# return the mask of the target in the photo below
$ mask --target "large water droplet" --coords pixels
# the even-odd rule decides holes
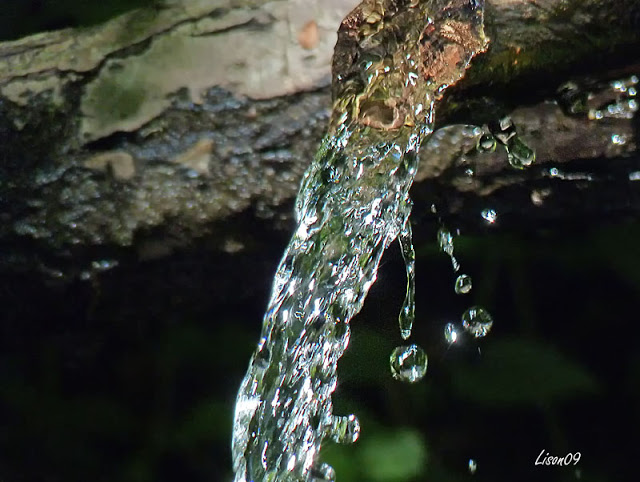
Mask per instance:
[[[483,134],[478,140],[477,146],[477,150],[481,152],[491,152],[495,151],[497,143],[496,139],[493,135],[489,134]]]
[[[483,337],[489,332],[493,324],[492,318],[487,311],[480,307],[475,306],[468,309],[462,316],[462,324],[466,331],[478,338]]]
[[[511,166],[518,169],[523,169],[532,165],[535,160],[535,151],[528,146],[516,135],[506,146],[508,155],[508,159]]]
[[[331,420],[330,435],[335,442],[346,444],[354,443],[360,437],[360,424],[358,418],[353,414],[346,416],[333,416]]]
[[[412,241],[412,232],[409,220],[407,220],[403,229],[399,234],[398,238],[406,268],[407,282],[407,286],[405,298],[399,316],[399,324],[401,336],[405,340],[410,337],[415,317],[415,253]]]
[[[393,351],[390,358],[390,364],[392,376],[397,380],[413,383],[418,381],[423,378],[426,373],[428,361],[427,356],[423,349],[416,345],[404,346],[396,347]]]
[[[472,288],[472,281],[471,277],[465,274],[460,274],[457,278],[455,282],[455,290],[456,294],[466,294],[470,292]]]
[[[445,339],[449,345],[450,345],[454,343],[458,340],[459,336],[459,334],[454,324],[453,323],[449,323],[445,325],[444,333]]]

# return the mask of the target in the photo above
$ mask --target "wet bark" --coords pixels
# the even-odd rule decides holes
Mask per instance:
[[[135,11],[94,28],[46,33],[0,45],[0,219],[2,269],[41,270],[56,276],[75,275],[107,269],[114,263],[97,261],[164,257],[179,248],[203,242],[216,253],[257,252],[269,236],[282,236],[292,228],[291,208],[300,178],[323,136],[330,110],[330,62],[337,26],[356,0],[282,0],[266,3],[250,0],[181,0],[153,9]],[[632,108],[635,97],[608,84],[640,73],[640,1],[487,0],[485,19],[491,43],[488,52],[474,62],[464,79],[443,99],[437,113],[437,124],[466,123],[481,126],[511,114],[522,138],[538,152],[535,167],[523,172],[510,168],[503,151],[480,155],[473,150],[479,133],[448,129],[424,150],[421,171],[413,191],[418,222],[427,220],[428,206],[436,203],[442,216],[453,215],[474,225],[480,208],[490,205],[514,220],[529,216],[560,221],[596,215],[636,215],[640,206],[639,182],[631,180],[640,168],[638,115]],[[557,89],[571,79],[577,83],[557,106]]]

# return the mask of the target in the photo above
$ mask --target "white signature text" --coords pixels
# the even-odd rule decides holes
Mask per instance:
[[[535,465],[541,465],[550,466],[554,465],[559,466],[577,465],[581,457],[581,453],[579,452],[566,454],[564,457],[553,456],[551,455],[543,449],[538,456],[535,461]]]

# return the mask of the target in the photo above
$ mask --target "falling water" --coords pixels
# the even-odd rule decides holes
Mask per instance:
[[[334,106],[329,131],[304,178],[295,206],[298,225],[278,267],[263,324],[262,335],[237,396],[232,445],[235,481],[262,481],[334,480],[334,469],[317,461],[324,437],[343,443],[356,441],[361,430],[356,415],[334,416],[331,397],[337,383],[337,362],[349,343],[349,321],[360,309],[376,275],[381,256],[388,245],[398,236],[407,265],[408,289],[400,320],[404,338],[409,336],[414,315],[413,261],[415,257],[411,241],[409,189],[416,173],[419,146],[432,131],[434,102],[445,88],[460,79],[473,56],[486,47],[483,29],[483,0],[437,0],[425,1],[367,0],[351,13],[341,25],[334,60]],[[413,344],[397,356],[398,377],[411,381],[421,377],[426,369],[426,354]]]

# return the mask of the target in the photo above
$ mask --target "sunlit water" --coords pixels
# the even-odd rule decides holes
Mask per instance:
[[[329,437],[340,443],[355,442],[361,428],[356,415],[334,415],[331,397],[337,382],[337,363],[349,343],[351,318],[360,310],[376,276],[383,251],[398,237],[407,271],[407,292],[399,318],[402,339],[410,338],[415,315],[415,254],[411,238],[409,190],[417,170],[419,147],[432,132],[434,102],[441,91],[461,77],[470,59],[486,45],[482,28],[483,1],[435,0],[428,2],[411,2],[390,17],[375,9],[385,2],[367,1],[353,21],[342,23],[362,38],[357,48],[363,61],[348,70],[339,84],[330,129],[304,179],[296,203],[297,228],[277,269],[259,343],[237,397],[232,444],[235,481],[269,481],[334,480],[334,469],[317,461],[323,439]],[[426,374],[427,354],[415,344],[396,348],[390,359],[393,376],[400,381],[416,382]],[[463,279],[461,293],[471,288]],[[397,43],[401,33],[406,42]],[[457,58],[456,62],[449,61],[447,55]]]

